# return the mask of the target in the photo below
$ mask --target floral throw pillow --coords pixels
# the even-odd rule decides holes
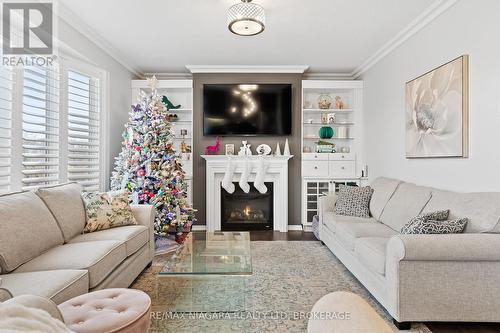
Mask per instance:
[[[439,210],[441,211],[436,211],[423,214],[414,217],[402,227],[401,232],[401,234],[409,234],[413,233],[413,229],[417,226],[416,225],[429,220],[439,221],[443,221],[448,219],[449,215],[449,210]]]
[[[84,233],[88,233],[111,228],[129,225],[136,225],[137,223],[130,206],[127,192],[83,192],[82,197],[84,202],[86,214],[86,225],[84,229]]]
[[[335,209],[335,214],[342,215],[366,218],[370,217],[369,204],[374,190],[369,186],[363,187],[340,185],[339,187],[338,198],[336,202]]]

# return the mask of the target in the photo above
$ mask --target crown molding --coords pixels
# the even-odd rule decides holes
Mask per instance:
[[[310,67],[306,65],[292,66],[256,66],[234,65],[186,65],[186,67],[190,72],[194,74],[205,73],[268,73],[295,73],[302,74]]]
[[[312,80],[353,80],[352,73],[341,72],[333,73],[311,72],[313,73],[307,72],[303,74],[303,79]]]
[[[141,78],[151,77],[154,75],[159,79],[192,79],[192,75],[191,73],[177,72],[146,72],[141,75]]]
[[[377,63],[395,49],[430,23],[439,16],[461,0],[436,0],[402,30],[395,36],[386,43],[364,62],[352,71],[351,75],[353,78],[357,78]]]
[[[88,25],[77,15],[60,1],[57,2],[57,15],[69,25],[74,28],[109,55],[111,57],[135,75],[138,76],[142,76],[142,72],[140,68],[122,56],[120,52],[112,46],[103,38]]]

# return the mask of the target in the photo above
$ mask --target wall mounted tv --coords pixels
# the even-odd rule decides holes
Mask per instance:
[[[282,136],[291,134],[292,120],[292,89],[291,84],[204,84],[203,89],[203,124],[205,136],[215,135],[226,136],[255,136],[259,135]]]

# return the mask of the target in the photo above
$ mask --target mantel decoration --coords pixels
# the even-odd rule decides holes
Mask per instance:
[[[187,201],[187,185],[181,159],[181,154],[174,150],[171,124],[168,120],[168,109],[156,89],[158,82],[153,76],[149,81],[152,93],[141,92],[138,103],[132,106],[129,119],[125,126],[123,134],[122,150],[116,159],[114,172],[112,172],[111,185],[111,190],[128,190],[129,200],[135,204],[149,204],[154,206],[157,212],[154,224],[154,231],[157,236],[165,236],[169,233],[174,233],[178,236],[190,230],[192,225],[196,220],[194,215],[195,211]]]
[[[230,7],[228,11],[227,20],[228,29],[234,34],[242,36],[253,36],[259,34],[265,30],[265,12],[262,6],[251,2],[253,0],[241,0],[241,2]]]
[[[213,145],[208,145],[205,149],[205,154],[208,155],[217,155],[219,152],[221,141],[220,137],[218,135],[215,139],[215,144]]]
[[[421,76],[406,83],[406,158],[451,157],[468,157],[468,55],[463,55]]]

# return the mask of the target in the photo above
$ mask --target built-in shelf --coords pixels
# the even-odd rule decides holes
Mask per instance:
[[[301,150],[307,152],[301,155],[302,196],[301,215],[303,230],[311,231],[314,216],[319,214],[319,198],[329,192],[335,192],[339,184],[360,184],[361,166],[363,162],[358,159],[362,154],[362,140],[363,109],[363,81],[349,80],[302,80],[301,137]],[[320,148],[318,141],[323,141],[331,143],[335,146],[336,151],[348,151],[351,153],[319,153],[315,152]],[[329,109],[320,109],[318,101],[322,99],[322,95],[328,95],[332,101]],[[333,137],[329,139],[320,139],[321,127],[333,128]],[[336,108],[338,99],[342,101],[344,108]]]
[[[335,123],[331,124],[331,123],[326,124],[319,122],[312,122],[314,123],[309,122],[305,122],[302,124],[307,125],[325,126],[335,127],[342,126],[351,126],[355,125],[355,124],[351,122],[341,123]]]
[[[316,112],[333,113],[339,113],[348,112],[352,112],[355,110],[351,109],[303,109],[304,112]]]
[[[310,136],[312,137],[304,137],[304,140],[352,140],[356,139],[352,137],[339,138],[333,137],[329,139],[323,139],[318,136],[314,137]]]

